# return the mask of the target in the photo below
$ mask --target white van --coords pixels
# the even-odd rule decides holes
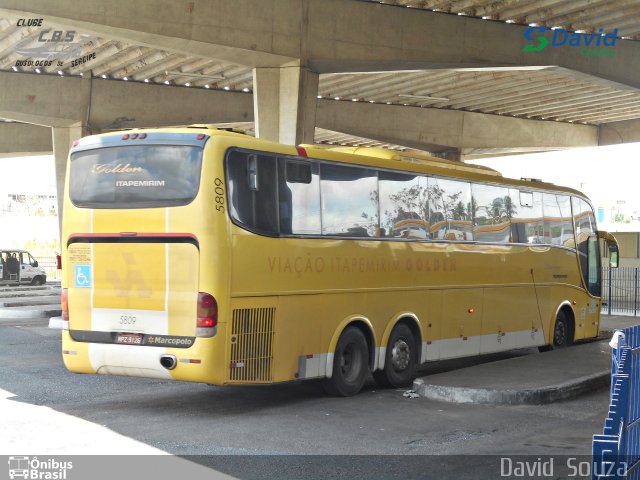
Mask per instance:
[[[43,285],[46,281],[46,272],[30,254],[30,253],[24,250],[14,249],[0,249],[0,285],[20,284]]]

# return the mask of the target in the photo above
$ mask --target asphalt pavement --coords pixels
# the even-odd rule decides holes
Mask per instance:
[[[242,479],[291,478],[348,478],[352,479],[401,478],[499,478],[505,458],[555,458],[559,467],[571,459],[588,463],[592,435],[601,432],[610,399],[605,384],[596,385],[571,398],[557,398],[544,405],[537,401],[457,403],[407,395],[407,389],[379,389],[371,380],[360,395],[348,399],[325,396],[318,382],[295,382],[271,386],[221,387],[139,378],[72,374],[63,367],[60,349],[60,331],[48,327],[47,317],[0,319],[0,431],[0,454],[62,454],[143,455],[171,454]],[[466,388],[485,388],[492,383],[502,391],[540,389],[534,378],[547,378],[545,388],[563,383],[563,373],[577,379],[586,371],[602,374],[609,366],[609,348],[605,340],[574,346],[564,351],[540,353],[533,349],[427,364],[418,373],[433,384],[458,383]],[[603,340],[610,338],[610,331],[636,322],[633,317],[603,317]],[[504,383],[506,379],[527,378],[518,388]],[[555,479],[564,475],[557,469]]]

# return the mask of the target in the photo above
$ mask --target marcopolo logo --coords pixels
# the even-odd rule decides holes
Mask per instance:
[[[615,47],[618,33],[618,28],[609,33],[605,33],[600,28],[598,32],[587,34],[588,33],[571,32],[564,29],[556,28],[552,29],[542,26],[531,26],[523,32],[523,35],[529,43],[521,50],[528,52],[539,52],[544,50],[549,46],[554,47],[567,46],[579,48],[580,55],[585,56],[615,56],[615,49],[606,47]],[[551,39],[543,35],[550,30],[553,32]]]
[[[50,458],[44,460],[40,460],[36,457],[31,458],[27,456],[10,456],[8,460],[9,478],[12,480],[19,478],[27,480],[68,480],[67,471],[73,469],[73,462],[69,461],[60,461]]]

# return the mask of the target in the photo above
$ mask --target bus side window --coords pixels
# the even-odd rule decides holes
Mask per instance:
[[[277,184],[276,157],[236,151],[232,151],[227,155],[226,164],[230,202],[230,211],[233,218],[245,225],[265,233],[275,234],[279,233],[279,220],[277,200]]]
[[[376,231],[379,227],[378,214],[378,182],[377,171],[365,168],[323,163],[321,167],[322,225],[322,234],[352,237],[363,237],[374,236]]]
[[[431,238],[442,240],[473,240],[473,226],[472,219],[477,209],[471,195],[471,188],[470,183],[433,177],[428,177],[428,199],[429,225],[431,232]]]
[[[319,166],[316,162],[280,158],[278,166],[279,195],[278,196],[280,221],[280,232],[286,234],[315,235],[321,234],[320,204],[320,189]]]
[[[471,184],[473,203],[475,207],[473,222],[473,237],[476,241],[480,241],[504,243],[509,242],[511,238],[511,218],[517,210],[510,197],[508,188],[491,185],[487,185],[476,183]]]
[[[519,208],[513,213],[512,220],[512,233],[513,241],[518,243],[539,244],[544,244],[544,224],[542,194],[541,192],[532,192],[526,191],[510,190],[510,198],[519,198]]]
[[[428,188],[427,177],[396,172],[380,171],[379,176],[380,222],[381,228],[375,232],[375,236],[384,237],[429,239],[429,225],[426,220],[428,213]]]
[[[544,232],[545,243],[556,245],[562,245],[566,246],[573,242],[573,229],[571,215],[570,201],[568,196],[562,195],[543,193]]]

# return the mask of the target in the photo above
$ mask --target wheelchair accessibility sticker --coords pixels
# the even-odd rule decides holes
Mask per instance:
[[[91,285],[91,265],[80,265],[76,264],[74,267],[75,288],[89,288]]]

